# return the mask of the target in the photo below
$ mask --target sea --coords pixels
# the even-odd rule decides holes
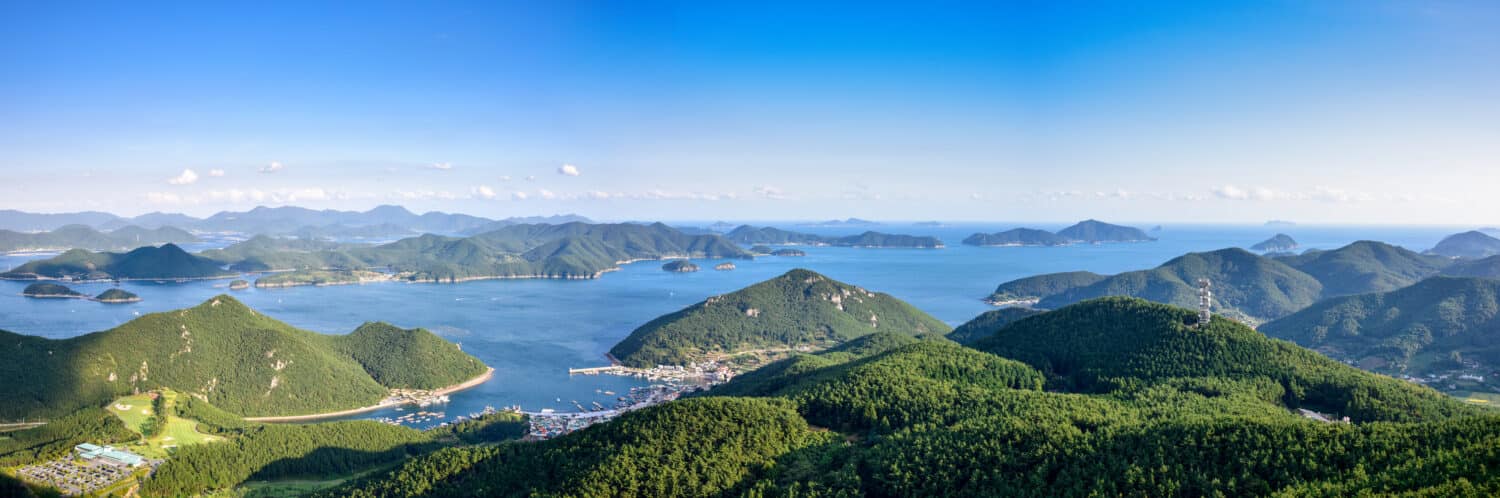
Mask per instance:
[[[144,298],[132,304],[107,304],[73,299],[34,299],[21,297],[26,282],[0,280],[0,330],[52,338],[65,338],[105,330],[145,314],[194,306],[220,294],[230,294],[260,312],[300,328],[327,334],[345,334],[368,321],[383,321],[407,328],[423,327],[451,341],[495,369],[493,378],[480,386],[451,395],[449,404],[428,409],[445,413],[448,417],[413,425],[428,426],[491,407],[519,406],[526,410],[574,411],[574,402],[612,406],[616,397],[648,382],[630,377],[568,375],[568,368],[608,365],[604,353],[642,324],[715,295],[727,293],[779,275],[794,268],[809,269],[841,281],[898,297],[955,327],[992,307],[982,301],[997,285],[1010,280],[1043,273],[1083,270],[1107,274],[1153,267],[1185,253],[1253,245],[1277,233],[1288,233],[1306,249],[1333,249],[1358,240],[1378,240],[1422,252],[1447,235],[1473,228],[1452,226],[1389,226],[1139,225],[1159,240],[1152,242],[1042,247],[970,247],[959,242],[973,233],[1002,231],[1020,226],[1056,230],[1064,225],[1023,223],[884,224],[877,226],[812,226],[773,221],[752,223],[826,235],[848,235],[865,231],[938,236],[948,247],[939,249],[801,247],[806,257],[767,257],[735,262],[735,271],[713,271],[718,260],[697,261],[704,270],[694,273],[663,272],[660,262],[636,262],[594,280],[495,280],[450,284],[375,283],[360,285],[229,291],[228,280],[177,283],[125,282],[119,286]],[[0,267],[10,268],[51,254],[0,255]],[[93,296],[113,285],[105,283],[71,285],[77,290]],[[404,413],[384,409],[352,418],[391,418]],[[217,239],[185,248],[199,250],[226,245],[234,239]],[[677,226],[708,226],[709,222],[678,222]]]

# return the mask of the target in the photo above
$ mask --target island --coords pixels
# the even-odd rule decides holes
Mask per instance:
[[[1481,231],[1470,231],[1451,235],[1444,238],[1425,253],[1453,258],[1480,259],[1500,254],[1500,240]]]
[[[610,350],[611,356],[627,367],[644,368],[659,365],[680,365],[738,355],[784,353],[800,349],[823,349],[874,332],[895,332],[908,335],[932,334],[940,336],[952,330],[944,323],[894,297],[833,280],[809,270],[795,269],[780,276],[725,295],[714,296],[681,310],[654,320],[638,328]]]
[[[209,259],[188,253],[175,244],[166,244],[159,247],[148,246],[135,249],[125,253],[95,252],[79,249],[70,250],[52,258],[28,262],[0,275],[0,279],[29,280],[48,278],[82,281],[129,280],[194,280],[228,278],[238,274],[222,268],[221,264]]]
[[[26,297],[48,299],[48,298],[71,299],[88,299],[87,295],[78,292],[66,286],[52,283],[36,283],[28,285],[21,294]]]
[[[297,271],[277,273],[264,276],[257,279],[254,285],[257,288],[284,288],[302,286],[316,286],[349,285],[386,281],[392,279],[389,275],[377,272],[358,270],[297,270]]]
[[[806,252],[796,249],[785,248],[776,250],[769,254],[773,256],[784,257],[799,257],[806,256]]]
[[[754,255],[769,255],[775,250],[767,245],[754,245],[747,250]]]
[[[1119,242],[1147,242],[1157,240],[1138,228],[1111,224],[1095,220],[1089,219],[1058,231],[1057,235],[1070,240],[1088,243]]]
[[[139,302],[143,300],[136,294],[117,288],[113,288],[105,291],[92,299],[96,302],[118,304]]]
[[[1070,244],[1074,242],[1059,235],[1044,230],[1027,228],[1017,228],[992,234],[977,233],[969,236],[961,242],[966,245],[990,247],[1041,246],[1060,246]]]
[[[1299,244],[1291,237],[1283,233],[1279,233],[1266,240],[1251,246],[1251,249],[1260,252],[1290,252],[1299,248]]]
[[[877,226],[881,223],[852,217],[844,220],[831,220],[820,222],[813,222],[800,224],[801,226],[814,227],[839,227],[862,226]]]
[[[917,236],[867,231],[857,235],[841,236],[825,236],[785,230],[773,227],[760,227],[748,225],[742,225],[724,235],[733,242],[745,245],[802,245],[871,248],[940,248],[945,247],[941,240],[930,236]]]
[[[245,280],[241,279],[236,279],[228,285],[229,290],[236,291],[249,289],[251,286],[249,282]]]
[[[63,226],[48,232],[27,233],[0,229],[0,253],[50,251],[58,251],[72,249],[103,250],[126,250],[143,246],[167,243],[191,243],[200,241],[197,237],[186,231],[172,227],[162,227],[154,229],[146,229],[136,226],[124,226],[109,232],[103,232],[87,226],[74,224]]]
[[[696,272],[700,269],[697,265],[686,260],[675,260],[662,265],[663,271],[682,273]]]
[[[736,269],[736,265],[731,262],[724,262],[714,266],[714,269],[718,271],[730,271]]]

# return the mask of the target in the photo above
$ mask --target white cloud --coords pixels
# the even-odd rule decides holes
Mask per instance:
[[[207,172],[210,177],[224,177],[226,174],[225,170],[221,169],[212,169]]]
[[[527,181],[534,181],[536,180],[536,176],[534,175],[530,175],[524,178]]]
[[[580,171],[575,165],[571,164],[563,164],[558,168],[557,172],[562,175],[576,177],[581,175]]]
[[[512,180],[512,177],[508,175],[503,175],[499,177],[499,181],[504,182],[508,182]]]
[[[603,200],[610,199],[614,195],[608,192],[602,191],[591,191],[585,194],[587,198],[598,200]]]
[[[1212,191],[1214,195],[1222,199],[1239,200],[1245,200],[1250,198],[1249,192],[1233,185],[1225,185],[1225,186],[1217,188]]]
[[[497,196],[496,192],[490,187],[485,185],[480,185],[473,188],[473,195],[479,198],[486,199],[495,199]]]
[[[776,187],[767,185],[754,187],[753,192],[760,196],[767,199],[774,199],[778,200],[787,198],[787,197],[784,191]]]
[[[258,171],[261,173],[273,173],[284,169],[283,164],[278,161],[273,161],[268,164],[259,168]]]
[[[552,200],[557,198],[557,194],[551,191],[544,189],[538,189],[538,195],[541,199]]]
[[[168,179],[168,183],[172,185],[189,185],[195,183],[199,178],[198,174],[191,169],[184,169],[180,174],[172,178]]]
[[[434,163],[429,165],[428,168],[431,169],[440,170],[444,171],[453,169],[451,163],[445,162],[443,163]]]
[[[983,194],[977,193],[971,193],[970,196],[969,196],[971,200],[983,200],[984,198]]]
[[[512,199],[517,200],[527,200],[530,196],[525,192],[521,191],[517,191],[512,193]]]
[[[456,200],[460,198],[460,195],[447,191],[424,190],[406,191],[397,190],[390,195],[391,198],[402,200]]]
[[[328,190],[321,188],[311,187],[309,188],[279,189],[268,191],[256,189],[239,189],[213,190],[191,195],[184,195],[168,192],[150,192],[145,195],[147,202],[154,204],[179,205],[214,204],[257,203],[287,204],[302,202],[337,201],[356,199],[374,198],[374,194],[356,193]]]

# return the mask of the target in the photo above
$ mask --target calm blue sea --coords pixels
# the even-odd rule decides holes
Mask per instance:
[[[387,321],[403,327],[424,327],[458,344],[497,370],[492,381],[454,396],[446,411],[450,417],[475,412],[489,406],[521,405],[528,410],[547,408],[570,411],[574,401],[612,405],[613,397],[595,390],[623,392],[642,381],[612,376],[569,376],[566,368],[605,365],[604,352],[642,323],[717,294],[729,292],[800,267],[817,271],[842,281],[894,295],[955,326],[990,308],[980,300],[1006,280],[1042,273],[1077,270],[1111,273],[1152,267],[1187,252],[1249,246],[1279,232],[1289,233],[1306,248],[1331,249],[1361,239],[1380,240],[1420,251],[1465,227],[1321,226],[1214,226],[1168,225],[1154,234],[1156,242],[1040,248],[979,248],[960,245],[961,239],[977,231],[994,232],[1024,225],[1014,223],[823,228],[783,223],[763,223],[800,231],[834,235],[870,230],[936,236],[948,243],[946,249],[924,250],[805,247],[806,258],[763,257],[754,261],[734,261],[739,269],[721,273],[702,263],[704,271],[682,275],[661,271],[659,262],[636,263],[592,281],[519,280],[440,284],[384,284],[239,291],[231,294],[261,312],[301,328],[329,334],[345,334],[365,321]],[[76,300],[40,300],[21,297],[25,282],[0,281],[0,330],[60,339],[111,328],[142,314],[193,306],[227,290],[227,281],[162,284],[128,281],[122,287],[143,297],[143,303],[110,305]],[[10,268],[40,256],[0,256],[0,267]],[[73,288],[91,295],[104,291],[110,284],[81,284]],[[1062,226],[1030,224],[1026,226],[1056,230]]]

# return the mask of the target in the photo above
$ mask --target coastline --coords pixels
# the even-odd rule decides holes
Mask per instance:
[[[354,415],[400,406],[407,403],[390,402],[341,411],[302,415],[255,417],[244,417],[243,420],[251,422],[270,423],[291,423],[311,421]],[[486,371],[481,375],[458,384],[441,388],[433,391],[433,395],[445,395],[475,387],[491,379],[496,369],[486,366]]]

